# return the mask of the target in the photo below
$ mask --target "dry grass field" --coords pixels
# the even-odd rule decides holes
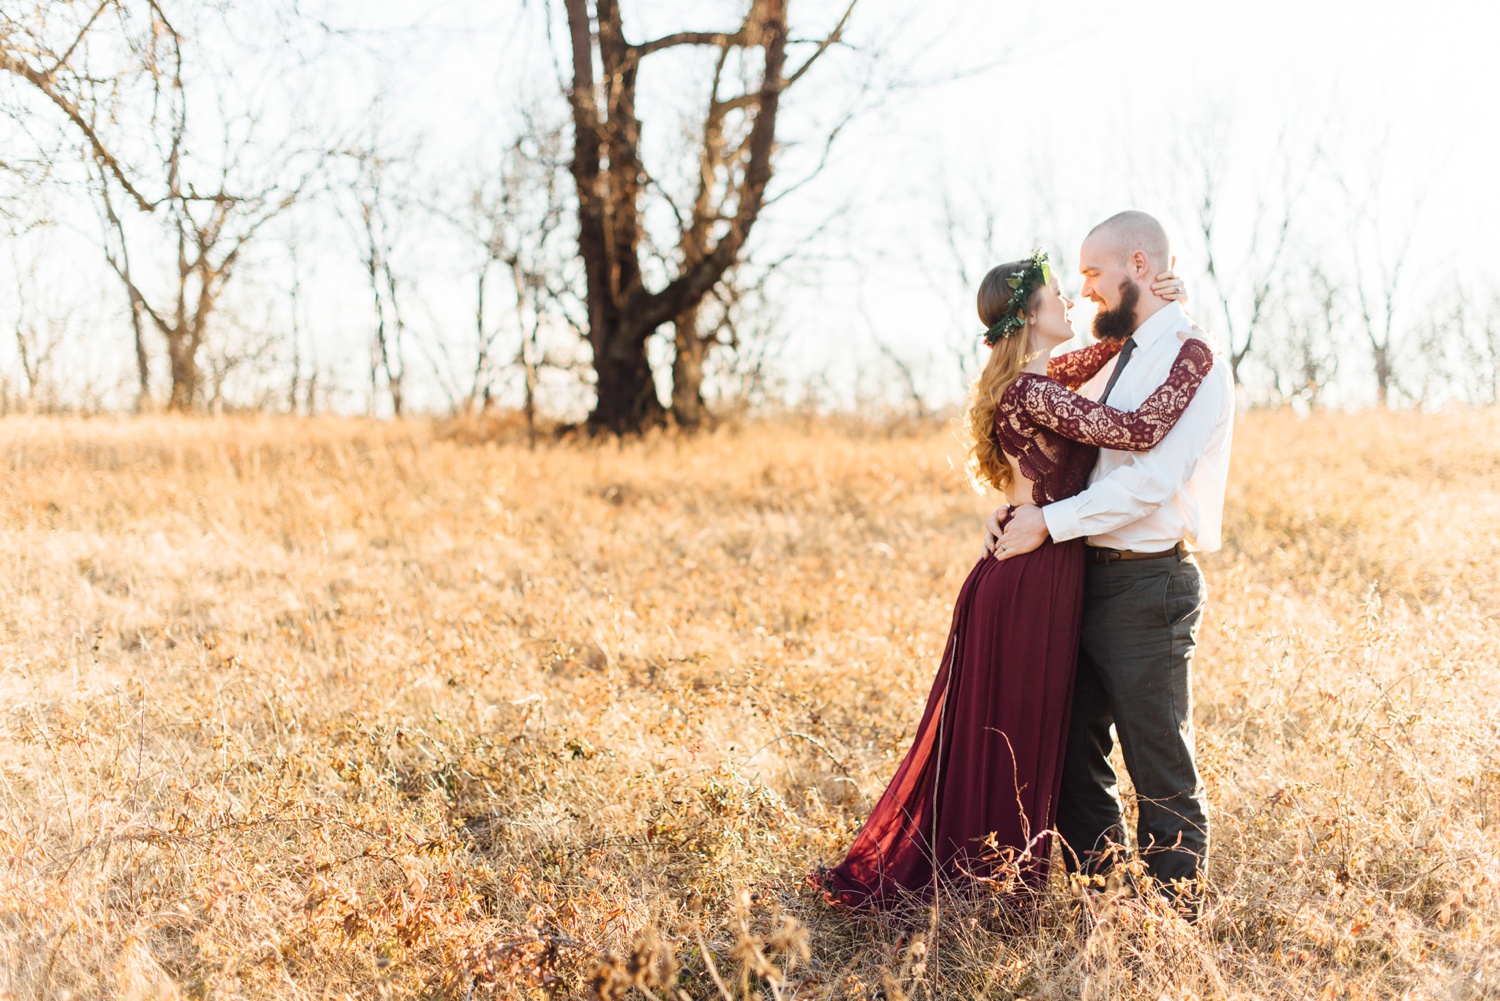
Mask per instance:
[[[1245,415],[1238,430],[1225,550],[1203,560],[1211,588],[1196,685],[1200,751],[1218,827],[1204,918],[1190,927],[1149,900],[1075,893],[1058,877],[1033,934],[1007,933],[982,901],[883,925],[830,913],[799,880],[816,863],[837,859],[902,753],[940,652],[954,595],[977,554],[983,500],[965,485],[949,427],[895,433],[823,423],[731,427],[701,438],[525,446],[431,424],[347,420],[4,420],[0,437],[0,998],[829,998],[1500,998],[1500,413]]]

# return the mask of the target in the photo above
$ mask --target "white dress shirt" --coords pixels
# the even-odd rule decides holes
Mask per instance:
[[[1221,547],[1222,519],[1235,409],[1233,380],[1227,360],[1216,353],[1215,364],[1173,429],[1147,453],[1102,448],[1086,489],[1076,495],[1041,508],[1052,539],[1062,541],[1086,535],[1090,545],[1143,552],[1164,551],[1183,541],[1193,550],[1213,551]],[[1134,331],[1136,347],[1106,403],[1121,410],[1135,410],[1166,378],[1181,347],[1178,332],[1191,329],[1191,322],[1178,303],[1169,302]],[[1097,400],[1115,367],[1116,357],[1080,389],[1085,396]]]

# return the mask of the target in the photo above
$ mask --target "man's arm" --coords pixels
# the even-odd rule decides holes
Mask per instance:
[[[1057,541],[1105,534],[1146,517],[1175,495],[1193,472],[1205,448],[1222,421],[1232,419],[1232,388],[1226,366],[1216,366],[1200,387],[1192,403],[1172,431],[1152,451],[1134,456],[1132,463],[1117,468],[1075,496],[1037,508],[1029,505],[1017,508],[993,550],[994,557],[1004,560],[1037,549],[1049,536]]]
[[[1134,457],[1134,461],[1111,471],[1079,494],[1045,506],[1041,512],[1051,537],[1059,542],[1078,537],[1105,534],[1146,517],[1178,493],[1192,473],[1221,421],[1232,418],[1232,391],[1225,368],[1219,365],[1200,387],[1198,395],[1173,430],[1152,451]]]

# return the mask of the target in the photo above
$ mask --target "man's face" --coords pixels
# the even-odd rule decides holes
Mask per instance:
[[[1135,314],[1139,293],[1129,256],[1120,253],[1118,247],[1107,241],[1087,240],[1081,250],[1079,270],[1083,278],[1081,294],[1095,303],[1098,309],[1092,325],[1095,336],[1104,339],[1119,339],[1130,335],[1136,327]]]
[[[1119,252],[1118,247],[1106,241],[1092,239],[1085,242],[1081,250],[1079,269],[1083,277],[1082,296],[1092,301],[1102,310],[1117,309],[1121,303],[1121,285],[1125,282],[1133,283],[1133,276],[1129,268],[1129,258]]]

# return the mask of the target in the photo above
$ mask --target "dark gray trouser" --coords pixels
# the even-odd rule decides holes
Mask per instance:
[[[1191,678],[1196,635],[1207,592],[1193,556],[1087,564],[1079,654],[1057,821],[1070,870],[1102,872],[1113,863],[1104,847],[1125,842],[1116,775],[1108,759],[1113,744],[1111,724],[1119,737],[1125,763],[1136,789],[1139,812],[1136,847],[1152,876],[1163,881],[1198,877],[1209,848],[1209,828],[1204,790],[1194,762]]]

